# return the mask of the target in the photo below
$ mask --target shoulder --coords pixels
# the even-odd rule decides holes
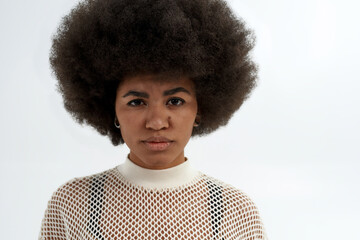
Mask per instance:
[[[66,182],[57,188],[55,192],[53,193],[48,205],[57,205],[61,209],[67,208],[69,206],[82,204],[86,201],[88,201],[89,193],[96,191],[97,189],[101,189],[104,185],[107,179],[115,175],[115,169],[117,168],[113,168],[96,174],[80,177],[74,178]]]
[[[222,198],[235,207],[243,207],[253,205],[255,205],[251,198],[244,192],[230,184],[224,182],[220,180],[205,174],[204,175],[210,189],[214,189],[214,191],[218,191],[222,193]]]
[[[42,222],[39,239],[69,239],[69,232],[78,233],[79,229],[85,229],[86,227],[87,219],[89,208],[93,207],[89,201],[99,196],[95,195],[101,192],[102,187],[108,176],[114,175],[114,168],[97,174],[73,179],[61,185],[52,195],[48,203]]]
[[[205,175],[209,188],[210,195],[210,199],[216,203],[217,210],[215,210],[220,212],[223,219],[223,227],[229,230],[232,229],[236,229],[237,234],[238,234],[246,239],[249,239],[244,236],[251,236],[255,239],[266,239],[266,235],[264,227],[257,207],[253,200],[245,193],[241,190],[236,188],[233,186],[222,181],[207,175]]]

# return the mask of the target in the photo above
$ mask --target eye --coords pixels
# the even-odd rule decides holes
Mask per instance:
[[[145,105],[144,101],[141,99],[135,99],[130,101],[126,104],[129,106],[136,106]]]
[[[178,106],[182,105],[186,102],[182,99],[180,98],[172,98],[168,100],[167,105]]]

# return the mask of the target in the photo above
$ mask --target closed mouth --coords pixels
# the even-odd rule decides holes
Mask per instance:
[[[156,151],[163,151],[170,147],[171,145],[174,141],[171,140],[165,137],[159,136],[155,136],[157,137],[151,137],[147,139],[142,141],[149,150]]]

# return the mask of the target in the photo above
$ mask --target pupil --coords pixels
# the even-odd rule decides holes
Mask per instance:
[[[140,104],[140,100],[134,100],[133,103],[135,105],[139,105]]]

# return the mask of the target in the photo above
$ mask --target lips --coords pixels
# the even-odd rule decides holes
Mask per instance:
[[[174,141],[171,140],[165,137],[159,136],[155,136],[157,137],[151,137],[147,139],[142,141],[149,150],[154,151],[163,151],[170,147],[171,145]]]

